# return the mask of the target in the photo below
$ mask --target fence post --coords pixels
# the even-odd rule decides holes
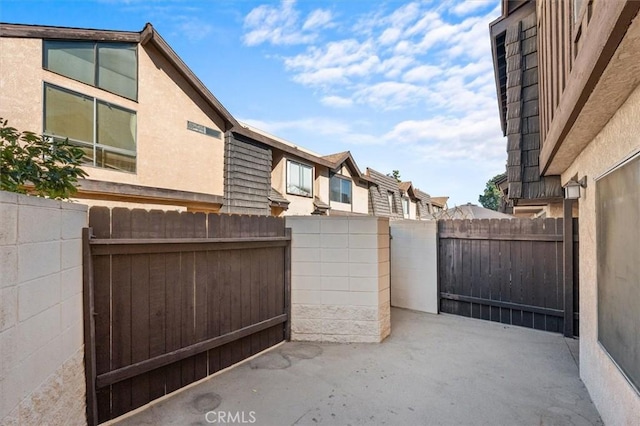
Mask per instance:
[[[285,341],[291,341],[291,324],[292,320],[291,315],[292,310],[291,305],[291,264],[292,236],[292,232],[291,228],[285,228],[285,235],[288,239],[285,249],[284,268],[284,275],[285,283],[284,287],[285,295],[284,293],[285,311],[287,316],[287,320],[285,324]]]
[[[564,277],[563,281],[564,293],[564,337],[574,337],[573,325],[574,321],[574,312],[573,305],[574,301],[573,280],[573,243],[573,220],[572,215],[574,199],[564,199],[563,204],[563,263]]]
[[[86,393],[86,407],[87,423],[92,426],[98,424],[98,415],[96,389],[96,375],[95,329],[94,314],[94,304],[93,267],[91,253],[90,240],[92,233],[92,228],[83,228],[82,232],[83,272],[83,312],[85,367]]]

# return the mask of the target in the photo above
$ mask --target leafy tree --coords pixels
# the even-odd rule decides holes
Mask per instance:
[[[20,132],[12,127],[8,126],[8,121],[0,117],[0,190],[21,193],[29,193],[39,196],[57,199],[69,199],[76,191],[77,179],[88,175],[79,167],[83,153],[80,148],[70,145],[68,140],[51,142],[45,140],[40,136],[32,132],[26,131]]]
[[[396,179],[399,182],[401,182],[400,174],[399,170],[393,170],[392,173],[387,174],[388,177],[392,177]]]
[[[502,194],[500,190],[497,186],[495,182],[504,176],[503,174],[499,174],[494,177],[487,182],[485,188],[484,193],[480,195],[478,200],[481,204],[485,208],[497,211],[500,205]]]

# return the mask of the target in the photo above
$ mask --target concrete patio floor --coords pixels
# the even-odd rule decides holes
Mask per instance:
[[[576,359],[577,341],[565,339],[561,335],[449,315],[433,315],[398,309],[392,309],[392,335],[381,344],[351,344],[285,343],[245,363],[147,406],[118,421],[118,425],[191,425],[226,424],[230,414],[237,424],[278,425],[360,425],[365,424],[386,425],[598,425],[602,422],[579,376]]]

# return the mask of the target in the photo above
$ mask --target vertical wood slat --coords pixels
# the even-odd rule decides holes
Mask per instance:
[[[89,242],[92,232],[92,228],[83,228],[82,233],[83,278],[83,316],[85,365],[86,403],[86,409],[87,423],[91,426],[98,425],[98,408],[96,390],[95,384],[97,376],[96,367],[96,357],[95,342],[96,344],[94,313],[95,313],[94,300],[93,267]]]

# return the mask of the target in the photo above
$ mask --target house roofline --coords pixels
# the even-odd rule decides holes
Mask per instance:
[[[52,26],[0,23],[0,37],[7,38],[27,38],[73,40],[86,40],[120,42],[136,43],[144,46],[149,43],[153,44],[158,50],[175,68],[224,121],[225,125],[224,132],[239,125],[237,121],[166,42],[155,29],[152,24],[147,23],[141,32],[106,30]]]

